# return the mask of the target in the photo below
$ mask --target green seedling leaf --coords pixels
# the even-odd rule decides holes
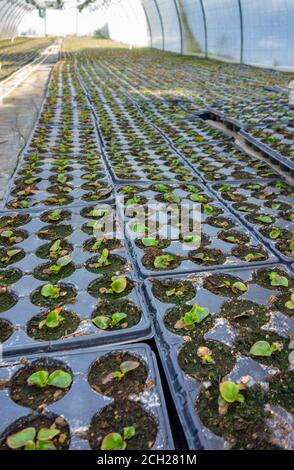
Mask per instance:
[[[219,387],[221,396],[224,401],[228,403],[233,403],[237,401],[237,402],[244,403],[245,399],[243,395],[239,393],[240,387],[239,385],[231,381],[226,381],[221,383]]]
[[[124,375],[129,372],[136,369],[140,366],[140,363],[137,361],[125,361],[120,364],[120,369],[121,371]]]
[[[125,450],[127,445],[120,433],[113,433],[115,432],[108,434],[103,440],[101,446],[101,450]]]
[[[260,216],[255,216],[254,219],[265,224],[269,224],[273,223],[273,219],[270,216],[266,215],[258,215]]]
[[[199,235],[187,235],[189,236],[185,236],[183,240],[186,243],[194,243],[192,244],[199,243],[201,240],[201,236]]]
[[[96,326],[102,330],[106,330],[110,327],[111,321],[111,320],[109,317],[105,316],[98,316],[93,319],[92,318],[92,323]]]
[[[59,258],[57,261],[57,265],[61,268],[62,268],[66,266],[72,262],[70,261],[72,261],[70,256],[66,256]]]
[[[112,292],[117,293],[117,294],[121,293],[126,289],[127,285],[127,279],[124,277],[120,277],[116,278],[112,278],[112,282],[111,287]]]
[[[72,381],[72,375],[62,370],[56,370],[50,374],[48,378],[48,385],[50,385],[59,388],[64,389],[68,388],[71,385]]]
[[[167,193],[169,190],[168,186],[167,186],[163,184],[156,184],[154,187],[156,191],[163,193]]]
[[[60,434],[60,430],[55,428],[41,428],[38,433],[37,436],[37,440],[40,441],[49,441],[53,439],[55,437]]]
[[[240,291],[241,292],[246,292],[248,290],[246,285],[243,283],[239,281],[236,282],[231,285],[232,291],[236,292]]]
[[[124,440],[128,440],[134,437],[136,433],[135,431],[135,427],[133,426],[128,426],[130,427],[125,427],[123,430],[123,436]]]
[[[131,230],[136,233],[146,233],[147,231],[147,226],[146,228],[145,224],[141,223],[136,223],[132,225]]]
[[[60,315],[62,308],[57,308],[50,312],[49,312],[45,319],[40,322],[38,326],[40,330],[41,329],[45,326],[46,326],[51,329],[57,328],[65,319],[64,317]]]
[[[210,313],[208,308],[204,307],[200,307],[199,305],[195,304],[191,309],[191,310],[186,313],[183,318],[185,325],[189,326],[193,326],[196,323],[201,323]]]
[[[168,268],[174,260],[174,257],[171,255],[163,255],[161,256],[157,256],[154,261],[154,266],[157,268]]]
[[[141,200],[141,197],[139,195],[135,195],[134,197],[130,199],[126,202],[126,206],[130,206],[132,205],[139,204]]]
[[[104,209],[92,209],[94,210],[90,211],[89,215],[90,217],[99,218],[103,217],[106,213],[106,210]]]
[[[159,241],[154,238],[150,237],[146,237],[142,239],[142,242],[144,246],[149,247],[157,247],[159,243]]]
[[[286,308],[291,309],[289,310],[294,310],[294,293],[291,294],[291,299],[285,303]]]
[[[190,200],[194,202],[204,203],[206,201],[206,197],[200,194],[196,193],[192,194],[191,193]]]
[[[2,237],[9,239],[13,236],[13,231],[9,230],[5,230],[7,231],[3,231],[1,234],[1,238]]]
[[[282,230],[277,227],[274,227],[269,233],[269,237],[274,240],[275,240],[281,237],[282,233]]]
[[[117,312],[113,314],[111,318],[111,326],[115,326],[117,325],[123,320],[127,317],[127,314],[122,312]]]
[[[294,241],[291,241],[289,247],[291,253],[294,257]]]
[[[289,283],[287,277],[279,275],[277,272],[271,272],[269,275],[270,283],[272,286],[277,287],[288,287]]]
[[[254,356],[266,357],[270,357],[274,352],[279,351],[283,348],[283,347],[282,343],[274,343],[271,345],[266,341],[260,340],[262,341],[257,341],[251,348],[250,350],[250,354]]]
[[[25,446],[30,442],[34,442],[35,437],[36,435],[36,431],[34,427],[29,427],[20,431],[9,436],[8,437],[6,441],[7,444],[10,449],[19,449]]]
[[[53,211],[49,214],[49,217],[48,215],[49,220],[56,221],[60,220],[61,216],[61,210],[57,209]]]
[[[51,284],[47,284],[43,286],[41,290],[41,295],[46,298],[48,298],[55,299],[59,297],[60,293],[60,289],[59,287],[55,287]]]
[[[214,212],[214,208],[211,206],[207,204],[205,205],[204,206],[204,212],[206,215],[210,215]]]
[[[29,376],[27,380],[27,384],[30,386],[36,386],[42,388],[46,387],[49,375],[47,371],[43,370],[39,370],[41,371],[38,371]]]
[[[245,256],[245,260],[249,262],[254,261],[261,259],[264,259],[265,257],[266,256],[262,253],[250,253]]]

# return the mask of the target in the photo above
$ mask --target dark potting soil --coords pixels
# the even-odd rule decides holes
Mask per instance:
[[[0,343],[2,343],[6,341],[12,334],[14,330],[13,326],[8,320],[4,319],[0,319]]]
[[[91,318],[93,319],[99,316],[104,316],[111,317],[114,313],[118,313],[118,312],[127,314],[127,317],[125,318],[119,323],[109,328],[115,330],[120,329],[124,329],[129,328],[137,324],[140,320],[141,316],[141,312],[135,304],[126,299],[121,299],[123,300],[115,301],[105,300],[99,303],[96,308],[93,312]]]
[[[35,373],[42,370],[46,371],[50,374],[58,369],[68,373],[72,376],[72,370],[63,362],[55,359],[47,358],[40,358],[21,368],[12,376],[9,386],[9,391],[11,399],[19,405],[38,410],[36,409],[43,410],[46,406],[59,400],[67,393],[71,386],[65,388],[59,388],[49,385],[42,387],[35,385],[28,385],[27,381],[30,376]]]
[[[112,281],[111,280],[111,276],[108,275],[94,281],[88,286],[88,290],[89,294],[96,298],[99,298],[113,300],[123,297],[125,297],[131,292],[135,285],[133,281],[127,278],[127,285],[124,291],[120,293],[108,293],[103,290],[106,289],[110,289]]]
[[[176,280],[168,279],[162,280],[152,279],[152,291],[155,297],[162,302],[167,303],[179,304],[184,303],[194,298],[196,294],[196,291],[192,283],[188,281]]]
[[[156,257],[170,255],[170,253],[161,251],[160,249],[154,248],[147,248],[145,254],[142,258],[141,262],[148,270],[153,271],[160,271],[171,270],[175,269],[179,267],[182,261],[180,257],[173,254],[172,253],[173,260],[163,267],[155,267],[154,264]]]
[[[208,217],[205,221],[206,224],[219,228],[225,229],[226,230],[230,229],[236,225],[234,221],[228,218],[220,216],[216,216],[218,217],[210,216],[212,217]]]
[[[68,284],[61,283],[54,286],[60,288],[60,293],[58,298],[42,297],[41,292],[42,286],[40,287],[31,294],[31,302],[35,305],[42,307],[45,307],[51,310],[59,306],[62,306],[69,303],[74,303],[77,295],[77,293],[74,287]]]
[[[145,388],[148,375],[147,369],[145,365],[137,356],[123,352],[119,352],[117,353],[111,353],[103,356],[92,364],[88,376],[88,380],[92,388],[103,395],[124,399],[132,395],[139,395]],[[139,367],[128,372],[125,375],[122,379],[113,378],[109,375],[116,371],[120,371],[120,364],[126,361],[130,361],[139,363]]]
[[[228,243],[238,244],[239,245],[244,243],[248,243],[251,241],[250,240],[249,236],[244,233],[236,231],[230,230],[232,231],[225,231],[225,230],[220,232],[217,236],[218,238],[227,242]]]
[[[19,249],[16,245],[15,247],[11,247],[3,249],[0,250],[0,268],[4,268],[9,265],[20,262],[25,257],[25,253],[23,249]],[[9,256],[9,252],[13,251],[15,250],[19,251],[12,257]],[[7,260],[4,259],[8,257],[9,259]]]
[[[244,244],[233,248],[232,253],[233,255],[242,260],[249,262],[254,262],[263,261],[268,259],[268,255],[267,254],[262,247],[263,246],[255,247],[251,247]],[[250,258],[247,257],[251,255],[254,255]]]
[[[66,336],[74,333],[77,329],[80,323],[80,319],[78,315],[72,312],[66,311],[61,311],[60,315],[65,319],[55,328],[48,328],[45,324],[40,330],[39,326],[40,322],[46,319],[48,312],[41,314],[36,315],[31,318],[27,325],[27,334],[31,337],[36,340],[46,341],[57,340]]]
[[[276,374],[271,377],[270,384],[269,394],[270,398],[270,403],[276,406],[280,406],[285,409],[290,413],[294,413],[294,377],[293,370],[288,371],[284,371],[280,374]]]
[[[220,295],[226,297],[230,297],[235,298],[245,293],[240,290],[234,288],[233,285],[237,282],[241,282],[246,285],[240,278],[225,274],[217,274],[213,275],[210,275],[204,278],[203,283],[203,287],[216,295]],[[227,286],[223,283],[228,283],[231,285]]]
[[[100,252],[104,249],[108,249],[110,251],[121,248],[122,244],[120,240],[113,238],[115,239],[101,239],[103,240],[101,244],[99,243],[97,244],[98,239],[94,237],[85,242],[83,246],[84,250],[90,252]]]
[[[9,268],[11,269],[6,269],[0,270],[0,287],[5,286],[7,286],[16,283],[22,277],[22,273],[21,270],[14,268]]]
[[[157,434],[158,427],[154,417],[148,412],[144,408],[140,403],[128,400],[129,401],[115,402],[105,407],[92,418],[88,433],[88,437],[90,446],[93,450],[99,450],[103,440],[108,434],[114,432],[123,433],[123,428],[131,426],[135,427],[135,436],[127,441],[127,450],[147,450],[153,447]]]
[[[49,225],[44,227],[38,232],[38,236],[40,239],[51,240],[55,240],[65,238],[71,235],[73,231],[73,228],[69,225],[62,224],[57,226],[53,225]]]
[[[5,227],[16,227],[20,226],[25,225],[31,221],[31,216],[28,214],[15,214],[8,216],[4,216],[0,218],[0,229],[1,229]]]
[[[56,429],[60,430],[60,434],[53,438],[52,441],[57,451],[58,450],[65,450],[69,448],[70,442],[70,430],[68,424],[64,418],[53,413],[47,413],[40,415],[35,415],[31,414],[20,418],[15,421],[7,427],[0,437],[0,450],[10,450],[6,442],[7,438],[12,434],[19,432],[29,427],[34,427],[38,433],[38,431],[43,428],[49,428],[53,427]]]
[[[48,211],[42,214],[40,218],[40,219],[42,222],[51,224],[56,225],[62,222],[63,221],[69,220],[71,219],[71,215],[70,211],[66,211],[62,210],[60,213],[58,220],[52,220],[50,217],[53,211]]]
[[[17,295],[13,293],[8,291],[6,287],[2,287],[4,288],[0,288],[0,313],[9,310],[18,303],[18,299]]]
[[[265,411],[264,406],[268,401],[268,396],[265,390],[258,385],[248,388],[245,392],[241,392],[245,399],[243,404],[237,402],[229,404],[227,413],[224,416],[219,414],[218,408],[219,386],[217,384],[207,389],[203,389],[196,404],[196,408],[201,421],[205,427],[209,429],[215,434],[222,437],[230,444],[232,449],[249,450],[258,450],[275,449],[278,447],[272,442],[273,438],[271,434],[269,426],[265,420],[270,417],[270,413]]]
[[[186,326],[182,328],[176,328],[175,326],[177,322],[183,318],[185,314],[191,310],[192,305],[179,305],[167,311],[164,317],[164,323],[167,329],[174,333],[178,335],[185,336],[189,336],[193,338],[202,338],[204,334],[213,328],[215,319],[210,315],[204,319],[201,323],[196,323],[191,326]]]
[[[99,274],[116,273],[126,273],[129,269],[129,265],[126,260],[121,257],[117,255],[110,254],[107,261],[111,264],[104,266],[97,266],[97,262],[99,265],[100,256],[96,256],[91,258],[86,262],[85,266],[87,270],[93,273]]]
[[[59,272],[51,272],[50,269],[55,264],[53,263],[46,263],[41,265],[40,265],[34,269],[33,274],[34,277],[39,280],[49,281],[53,283],[55,283],[62,279],[63,279],[72,275],[75,271],[75,266],[73,263],[69,263],[69,264],[61,268]]]
[[[226,260],[226,256],[220,249],[216,248],[210,248],[202,247],[197,250],[191,251],[188,256],[193,262],[197,264],[209,266],[210,265],[220,265],[224,264]]]
[[[224,303],[221,308],[219,315],[220,316],[227,319],[233,327],[238,328],[242,328],[244,327],[252,331],[259,330],[261,326],[267,323],[270,319],[270,313],[267,308],[249,300],[239,299],[234,299]]]
[[[290,352],[288,348],[288,344],[289,342],[280,336],[274,333],[262,330],[258,331],[252,331],[245,329],[241,329],[237,335],[235,345],[237,351],[243,355],[248,356],[255,360],[255,361],[268,366],[276,367],[281,370],[286,370],[289,366],[289,362],[288,357]],[[256,356],[250,353],[250,348],[258,341],[267,341],[271,345],[275,343],[279,344],[282,349],[274,352],[269,357],[265,356]]]
[[[293,317],[294,308],[288,308],[286,305],[286,303],[290,301],[292,292],[288,292],[285,294],[281,294],[278,296],[277,297],[273,304],[273,307],[277,310],[283,313],[292,317]]]
[[[197,341],[188,341],[181,347],[178,353],[178,361],[180,366],[186,374],[200,381],[214,381],[226,375],[234,368],[235,362],[235,357],[231,352],[230,348],[224,344],[216,341],[211,341],[199,338]],[[213,362],[209,363],[202,360],[198,355],[198,347],[206,347],[211,351],[211,355]]]
[[[65,256],[72,252],[73,251],[73,247],[70,243],[65,240],[61,240],[60,246],[62,251],[54,256],[52,256],[53,252],[52,251],[50,252],[51,247],[53,246],[54,242],[50,242],[42,245],[36,250],[36,254],[39,258],[44,259],[56,259],[60,257]]]
[[[259,285],[267,289],[276,290],[283,292],[293,288],[294,286],[294,278],[291,277],[284,271],[275,267],[274,266],[271,270],[270,268],[264,269],[260,269],[254,272],[252,277],[254,282]],[[271,283],[269,276],[271,272],[276,272],[279,276],[286,277],[288,281],[288,285],[287,287],[279,286],[272,286]]]

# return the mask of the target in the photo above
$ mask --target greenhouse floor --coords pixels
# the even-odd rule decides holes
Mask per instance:
[[[287,91],[292,74],[149,50],[128,48],[108,40],[88,38],[66,38],[60,60],[54,66],[40,114],[5,193],[0,220],[0,336],[5,360],[0,364],[0,449],[26,449],[167,450],[174,449],[294,449],[294,274],[293,202],[294,194],[294,118]],[[2,164],[10,166],[8,155],[2,155]]]

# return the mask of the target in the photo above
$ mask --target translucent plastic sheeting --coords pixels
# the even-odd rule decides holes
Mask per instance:
[[[148,24],[145,13],[140,0],[131,0],[127,2],[117,2],[115,5],[111,6],[108,15],[108,26],[109,36],[113,39],[132,45],[141,46],[151,45],[149,37],[150,33],[148,28]]]
[[[265,65],[285,66],[294,67],[294,0],[242,0],[244,43],[243,58],[244,62]]]
[[[182,51],[182,37],[181,24],[177,8],[176,0],[156,0],[159,8],[161,17],[163,21],[164,33],[164,41],[165,49],[169,51],[181,53]]]
[[[151,44],[153,48],[166,49],[164,38],[165,37],[164,32],[163,20],[161,16],[161,13],[155,0],[142,0],[142,5],[145,11],[147,19],[149,23],[150,27],[150,33],[151,39],[150,37]]]
[[[182,27],[183,43],[183,53],[198,53],[205,52],[206,48],[205,31],[203,13],[200,0],[177,0],[178,9]]]
[[[19,24],[26,13],[32,10],[32,6],[28,5],[24,0],[0,0],[0,38],[9,38],[15,36],[17,33]]]
[[[223,57],[239,61],[241,53],[241,30],[240,13],[238,0],[204,0],[203,3],[205,11],[207,30],[207,51],[208,55]]]

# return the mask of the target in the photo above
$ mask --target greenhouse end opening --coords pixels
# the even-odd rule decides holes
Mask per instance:
[[[55,463],[76,461],[130,468],[140,465],[205,465],[243,458],[255,461],[256,450],[269,451],[261,456],[280,459],[294,448],[294,205],[294,1],[283,0],[0,0],[0,451],[0,461],[32,460],[29,450],[56,451],[45,455]]]

